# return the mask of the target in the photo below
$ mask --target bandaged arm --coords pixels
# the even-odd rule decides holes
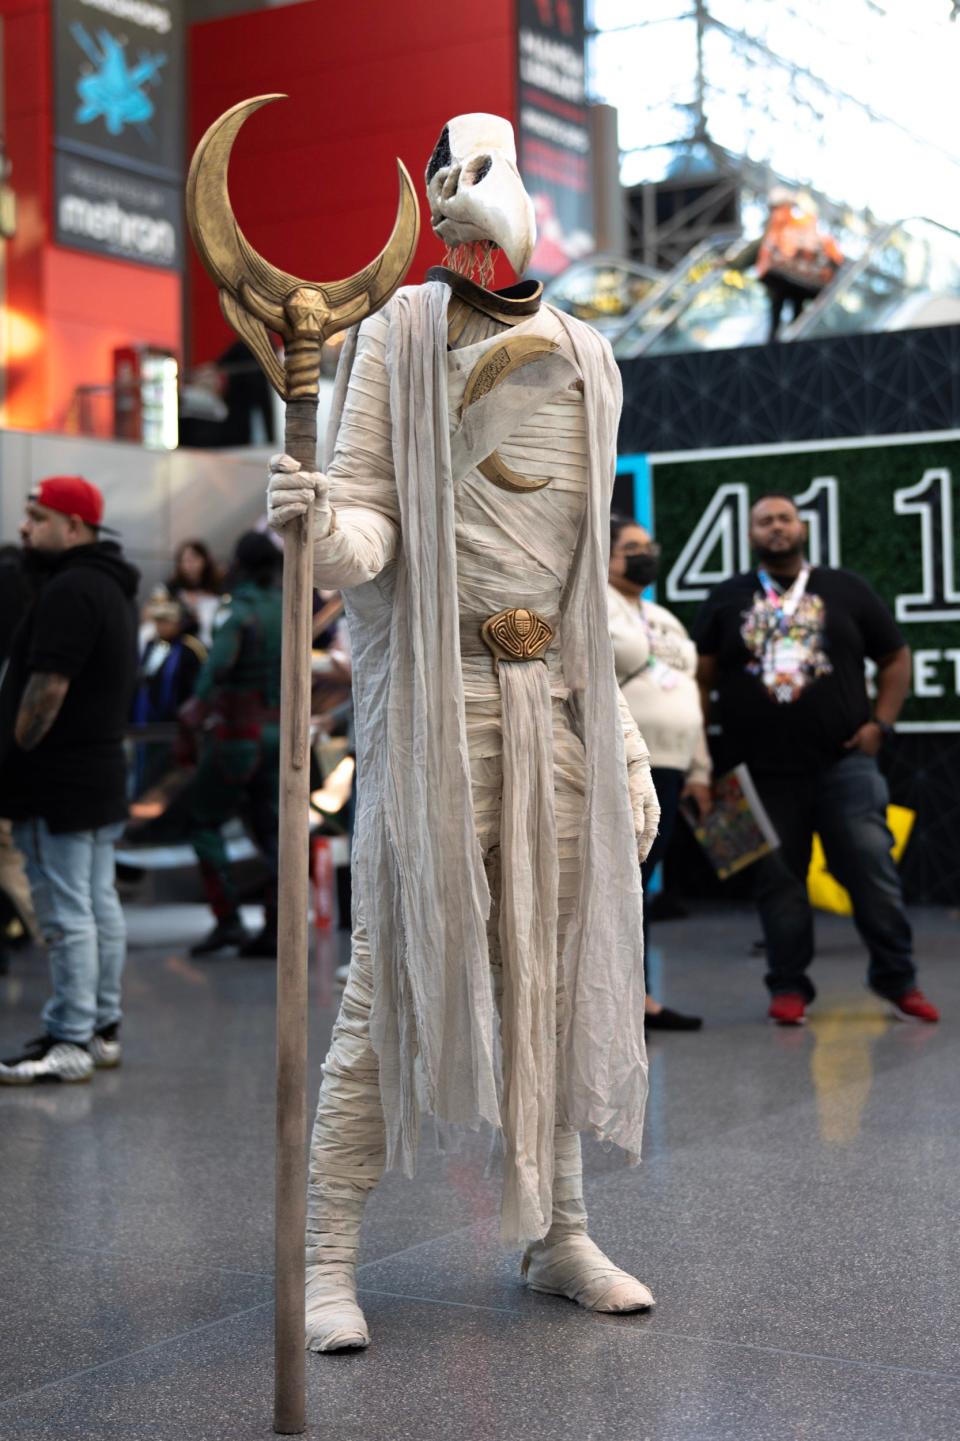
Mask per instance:
[[[319,588],[344,589],[372,580],[395,557],[400,541],[399,508],[392,460],[391,423],[384,355],[388,321],[380,312],[361,325],[333,458],[326,474],[302,471],[290,456],[275,456],[271,461],[268,494],[268,515],[271,526],[280,530],[313,503],[314,509],[314,582]]]
[[[652,780],[648,748],[631,714],[623,694],[618,689],[618,701],[623,731],[629,789],[640,863],[646,859],[657,833],[660,817],[660,806]]]

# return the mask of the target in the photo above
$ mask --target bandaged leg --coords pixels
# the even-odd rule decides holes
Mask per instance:
[[[369,1020],[372,998],[372,971],[365,927],[360,921],[353,937],[351,966],[324,1071],[311,1145],[307,1210],[306,1343],[309,1349],[323,1352],[368,1346],[369,1333],[356,1297],[356,1267],[361,1222],[365,1201],[382,1176],[385,1162],[385,1131],[379,1088],[377,1058],[369,1042]]]
[[[587,1220],[583,1197],[580,1137],[577,1133],[558,1127],[555,1134],[555,1161],[552,1224],[546,1236],[528,1247],[522,1261],[522,1273],[531,1289],[542,1293],[565,1296],[589,1310],[618,1313],[650,1309],[654,1304],[654,1298],[646,1286],[613,1264],[587,1234]]]
[[[646,1286],[613,1264],[587,1234],[587,1215],[583,1197],[582,1166],[580,1136],[575,1132],[557,1125],[554,1138],[554,1169],[551,1227],[544,1238],[529,1245],[522,1260],[522,1273],[532,1290],[567,1297],[587,1309],[606,1312],[629,1312],[651,1308],[655,1300]],[[559,876],[558,897],[558,950],[562,958],[567,928],[575,912],[579,874],[579,830],[582,806],[582,774],[579,749],[570,737],[555,736]],[[557,1021],[561,1025],[567,998],[561,970],[558,974]]]

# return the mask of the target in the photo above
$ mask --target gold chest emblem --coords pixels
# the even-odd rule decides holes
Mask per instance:
[[[465,387],[462,407],[463,413],[472,404],[488,394],[508,376],[520,368],[556,352],[559,346],[541,336],[508,336],[486,353],[470,373]],[[506,464],[496,450],[478,464],[477,468],[483,476],[501,488],[518,493],[534,492],[550,484],[549,479],[535,479],[521,475]]]

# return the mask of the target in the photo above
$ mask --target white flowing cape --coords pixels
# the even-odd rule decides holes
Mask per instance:
[[[486,928],[490,896],[474,825],[460,656],[454,516],[455,490],[447,405],[447,285],[431,282],[401,289],[388,305],[389,333],[386,355],[401,536],[399,555],[375,579],[343,592],[352,639],[358,769],[358,802],[354,847],[354,893],[368,929],[374,974],[371,1038],[379,1059],[389,1165],[413,1172],[422,1107],[446,1123],[500,1126],[494,1040],[494,1011]],[[573,721],[585,747],[585,805],[578,907],[560,961],[568,1000],[557,1042],[557,1120],[613,1142],[638,1160],[647,1087],[643,1023],[642,895],[606,602],[609,515],[622,384],[608,345],[587,325],[555,311],[566,330],[584,383],[589,464],[587,509],[562,603],[560,648]],[[332,457],[357,340],[355,330],[344,343],[327,440],[327,465]]]

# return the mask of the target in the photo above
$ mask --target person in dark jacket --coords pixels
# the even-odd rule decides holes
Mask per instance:
[[[3,544],[0,548],[0,668],[8,658],[15,633],[28,607],[31,596],[30,584],[22,563],[22,556],[19,548],[11,544]]]
[[[11,822],[6,816],[0,816],[0,976],[9,969],[8,946],[24,944],[31,936],[39,938],[22,857],[13,842]],[[29,605],[31,592],[28,580],[23,568],[20,548],[9,544],[0,546],[0,677],[9,655],[16,632]]]
[[[207,657],[206,648],[197,637],[197,618],[187,605],[161,587],[153,594],[144,611],[144,619],[153,624],[153,633],[148,635],[141,650],[131,718],[136,727],[175,722],[182,706],[193,696],[199,674]],[[134,759],[133,795],[139,797],[162,781],[177,765],[174,744],[164,740],[138,741]]]
[[[250,531],[239,539],[235,550],[231,593],[190,705],[194,722],[202,727],[203,737],[198,767],[191,789],[192,837],[207,895],[216,923],[209,935],[192,947],[191,955],[201,956],[236,947],[243,956],[276,956],[279,778],[279,719],[282,624],[282,601],[279,583],[283,555],[267,536]],[[250,937],[239,914],[239,899],[221,830],[223,823],[245,811],[269,873],[264,929]]]
[[[44,1033],[0,1066],[0,1084],[28,1084],[39,1080],[88,1081],[95,1066],[116,1066],[120,1061],[121,978],[127,944],[124,919],[115,884],[114,847],[127,815],[124,737],[137,665],[137,617],[135,598],[139,577],[114,541],[101,539],[103,499],[97,487],[79,476],[57,476],[40,481],[29,497],[21,530],[25,566],[38,580],[37,594],[17,632],[0,691],[0,814],[12,818],[15,842],[25,856],[34,904],[49,953],[53,993],[43,1011]]]

